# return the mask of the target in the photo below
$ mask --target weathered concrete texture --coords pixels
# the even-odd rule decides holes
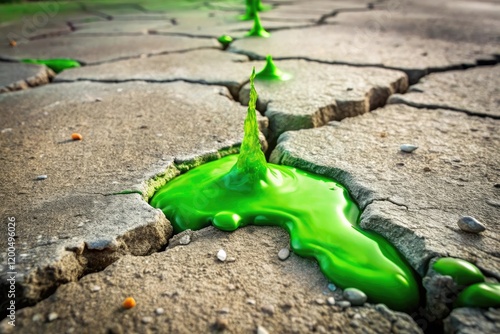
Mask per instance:
[[[444,332],[448,334],[471,334],[475,333],[490,334],[500,333],[500,309],[491,308],[488,310],[484,310],[476,308],[459,308],[454,310],[448,318],[444,322]]]
[[[500,207],[499,177],[500,155],[500,121],[469,116],[452,111],[416,109],[402,105],[390,105],[374,112],[316,129],[284,133],[279,139],[277,148],[271,155],[271,162],[291,165],[335,178],[347,187],[353,197],[364,211],[361,218],[361,227],[380,233],[399,249],[417,271],[423,276],[430,258],[438,256],[451,256],[465,259],[475,264],[488,275],[500,278],[500,260],[498,252],[500,229],[498,218]],[[486,225],[487,230],[479,235],[462,232],[457,225],[459,215],[471,215]],[[399,146],[408,142],[421,147],[412,154],[400,152]]]
[[[99,273],[86,276],[78,282],[61,286],[53,296],[32,307],[18,311],[15,333],[31,333],[35,327],[38,333],[117,333],[126,332],[143,333],[150,332],[173,333],[255,333],[259,325],[271,333],[328,333],[332,332],[355,333],[422,333],[409,315],[388,310],[384,305],[368,305],[344,309],[326,304],[326,297],[333,296],[341,300],[341,291],[330,292],[327,287],[328,282],[321,273],[316,262],[298,257],[293,254],[285,261],[279,260],[277,255],[280,249],[288,245],[289,239],[285,231],[275,227],[257,227],[249,226],[231,233],[224,232],[209,228],[191,234],[191,243],[185,246],[178,246],[147,257],[126,256]],[[130,296],[136,299],[137,307],[125,311],[120,307],[124,299]],[[222,263],[215,257],[219,249],[224,249],[231,260]],[[6,320],[2,321],[2,328],[9,330]]]
[[[470,114],[487,116],[495,118],[500,118],[500,66],[495,66],[491,67],[486,67],[474,68],[463,71],[454,71],[442,73],[434,73],[424,78],[417,84],[411,87],[409,92],[404,95],[394,95],[389,99],[389,103],[403,103],[412,106],[422,108],[439,108],[448,109],[466,112]]]
[[[49,83],[50,81],[55,75],[53,71],[44,66],[32,64],[1,62],[0,63],[0,93],[11,91],[26,89],[29,87],[33,87]]]
[[[95,80],[116,82],[117,81],[141,80],[152,81],[169,81],[180,80],[221,85],[228,87],[233,96],[237,96],[242,85],[247,82],[254,63],[244,62],[248,57],[224,52],[220,50],[197,50],[189,52],[170,54],[145,58],[125,60],[93,66],[89,66],[67,70],[56,77],[56,81]]]
[[[31,39],[43,38],[47,36],[51,36],[63,34],[67,34],[71,32],[70,26],[63,20],[59,20],[56,15],[56,18],[50,17],[44,12],[42,11],[31,16],[28,16],[20,22],[12,22],[0,24],[0,36],[2,39],[2,46],[6,46],[9,47],[9,40],[13,40],[19,45],[26,43]]]
[[[460,67],[464,65],[475,65],[477,60],[494,59],[493,53],[500,54],[500,47],[496,44],[486,44],[462,43],[458,46],[454,41],[436,40],[425,39],[417,35],[403,34],[392,31],[355,29],[341,25],[335,26],[324,25],[312,28],[277,31],[266,39],[243,39],[235,41],[231,46],[230,50],[239,53],[244,53],[257,58],[262,58],[269,54],[276,58],[299,58],[312,59],[332,63],[360,65],[374,65],[403,70],[409,75],[410,83],[414,83],[429,71],[440,68]]]
[[[159,210],[154,210],[142,199],[153,194],[155,189],[179,173],[173,163],[183,163],[186,167],[236,151],[235,147],[242,139],[242,125],[247,110],[231,99],[226,88],[183,83],[155,84],[140,83],[106,84],[81,82],[68,84],[54,84],[31,90],[0,95],[0,122],[3,128],[0,134],[2,169],[0,177],[1,217],[16,217],[17,225],[16,247],[18,258],[18,299],[34,303],[61,283],[75,280],[84,272],[102,268],[124,254],[144,255],[159,250],[171,234],[171,227]],[[72,132],[79,132],[83,137],[82,141],[70,140]],[[133,191],[139,194],[108,195],[125,191]],[[3,238],[0,247],[6,249],[7,238]],[[46,180],[36,180],[38,175],[47,175]],[[266,127],[266,120],[261,117],[261,126]],[[6,253],[2,253],[1,263],[5,263]]]
[[[385,104],[388,96],[396,92],[405,92],[408,86],[407,77],[403,72],[381,69],[372,67],[360,68],[350,66],[321,64],[302,60],[292,60],[288,61],[279,61],[275,63],[281,70],[293,76],[291,80],[282,82],[256,80],[256,88],[259,95],[258,109],[265,112],[270,121],[270,127],[271,141],[276,140],[280,134],[286,131],[317,127],[321,126],[332,120],[339,120],[349,117],[360,115]],[[244,105],[248,103],[249,84],[240,91],[240,100]],[[257,71],[264,66],[261,62],[256,65]]]
[[[150,29],[164,29],[172,26],[171,21],[166,18],[162,20],[158,19],[159,20],[132,20],[128,22],[124,22],[120,20],[103,21],[73,24],[74,30],[73,35],[93,35],[97,36],[104,35],[146,35]]]
[[[71,35],[37,40],[13,48],[6,46],[0,45],[0,57],[7,58],[21,59],[26,58],[70,58],[90,64],[132,57],[193,49],[205,47],[217,47],[217,42],[212,40],[192,38],[177,36],[98,36],[75,36]]]

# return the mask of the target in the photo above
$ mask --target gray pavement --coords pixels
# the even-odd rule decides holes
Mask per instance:
[[[446,333],[475,331],[496,332],[497,310],[462,309],[440,314],[437,320],[420,309],[410,316],[369,304],[353,308],[327,305],[327,296],[340,300],[340,290],[330,291],[315,262],[293,256],[281,263],[276,255],[290,240],[280,229],[247,227],[230,234],[209,229],[189,234],[193,243],[178,247],[180,235],[172,238],[172,227],[162,213],[146,204],[156,189],[182,171],[238,151],[246,109],[248,77],[253,65],[259,70],[264,62],[248,59],[274,55],[277,67],[293,75],[293,80],[280,83],[257,82],[259,116],[263,148],[270,147],[271,160],[328,175],[344,183],[363,210],[361,227],[379,232],[395,245],[422,276],[431,260],[443,256],[461,257],[478,265],[491,282],[500,280],[498,212],[500,208],[498,90],[499,29],[500,7],[493,1],[378,1],[369,6],[367,1],[271,1],[275,8],[262,14],[262,23],[273,33],[269,39],[242,38],[252,23],[236,20],[244,6],[236,1],[190,1],[173,10],[157,5],[98,4],[85,6],[81,13],[57,14],[47,23],[28,30],[25,21],[0,24],[1,36],[16,36],[17,45],[0,44],[0,87],[11,87],[0,96],[0,192],[2,221],[17,218],[17,326],[18,332],[113,332],[257,332],[280,332],[417,333],[444,320]],[[68,57],[84,62],[82,67],[64,71],[55,76],[44,67],[4,61],[4,59]],[[480,235],[466,234],[455,225],[460,215],[473,215],[488,228]],[[214,38],[225,32],[240,38],[225,52]],[[122,312],[120,304],[129,295],[138,301],[137,308]],[[235,262],[218,263],[214,254],[222,247]],[[7,292],[5,256],[2,252],[2,297]],[[413,154],[401,153],[398,147],[406,143],[420,146]],[[83,141],[71,141],[72,132],[82,134]],[[0,332],[11,329],[5,320],[0,323]],[[0,247],[5,250],[7,238],[1,238]]]

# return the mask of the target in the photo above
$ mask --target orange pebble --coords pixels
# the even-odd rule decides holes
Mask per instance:
[[[134,298],[132,297],[127,297],[122,304],[123,308],[128,309],[130,309],[136,306],[136,302]]]
[[[17,44],[18,43],[14,40],[10,40],[9,43],[9,44],[11,47],[15,47]]]
[[[72,140],[82,140],[83,138],[81,134],[77,133],[73,133],[71,136]]]

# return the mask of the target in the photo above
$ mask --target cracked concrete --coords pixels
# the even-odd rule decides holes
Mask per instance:
[[[0,62],[0,93],[25,89],[49,83],[50,81],[55,75],[53,71],[44,66],[32,64],[17,63],[11,64],[13,63]]]
[[[500,198],[496,184],[500,183],[499,175],[500,155],[491,153],[500,151],[500,121],[473,117],[451,111],[416,109],[402,105],[389,105],[372,113],[349,119],[322,128],[285,133],[279,138],[277,147],[271,156],[271,162],[289,165],[332,177],[346,186],[363,211],[360,226],[380,233],[399,249],[409,262],[421,275],[425,274],[428,259],[438,256],[449,256],[462,258],[474,263],[489,275],[500,278],[500,260],[497,247],[500,236],[497,216],[499,207],[491,206],[488,201],[497,202]],[[460,215],[472,215],[487,225],[487,231],[479,236],[460,231],[456,224]],[[398,147],[405,142],[420,146],[418,150],[411,154],[400,152]]]
[[[83,273],[100,270],[124,254],[146,255],[158,250],[165,245],[172,232],[170,224],[159,210],[152,209],[144,200],[169,179],[179,173],[174,164],[182,164],[186,167],[236,151],[235,147],[241,140],[245,108],[232,100],[226,88],[182,83],[159,84],[135,83],[107,84],[80,82],[44,86],[38,89],[0,95],[0,117],[3,128],[0,137],[3,171],[1,178],[2,217],[15,216],[18,223],[16,243],[18,247],[17,283],[22,291],[18,296],[22,303],[33,303],[44,297],[60,284],[78,279]],[[82,133],[83,141],[71,141],[71,132]],[[94,249],[102,249],[90,258],[85,253]],[[124,191],[139,193],[106,196]],[[38,175],[47,175],[47,179],[40,181],[36,179]],[[1,240],[1,247],[6,250],[7,239]],[[266,119],[260,117],[262,128],[267,126]],[[2,252],[2,265],[6,255]]]
[[[465,112],[472,115],[485,116],[500,119],[500,66],[474,68],[463,71],[453,71],[442,73],[434,73],[424,78],[417,84],[411,87],[410,91],[405,95],[397,94],[390,97],[389,103],[401,103],[420,108],[439,108],[448,109]]]
[[[260,325],[273,333],[339,332],[354,333],[423,333],[409,315],[388,310],[384,305],[365,305],[344,310],[339,306],[332,306],[326,303],[326,298],[332,296],[337,300],[342,299],[340,289],[333,292],[327,288],[328,283],[315,262],[292,255],[285,261],[280,261],[277,255],[279,250],[289,244],[289,237],[284,230],[274,227],[259,227],[249,226],[230,233],[219,231],[211,227],[191,234],[191,243],[185,246],[177,246],[147,257],[125,256],[100,273],[89,275],[77,282],[64,285],[51,297],[34,306],[20,311],[15,333],[30,333],[35,326],[39,333],[65,332],[70,329],[73,333],[96,332],[130,332],[143,333],[153,331],[167,333],[218,333],[221,329],[228,333],[254,333]],[[133,296],[138,304],[133,310],[121,311],[121,304],[127,296]],[[221,247],[235,260],[223,263],[217,260],[216,254]],[[58,319],[47,322],[48,315],[55,312]],[[10,330],[3,321],[3,330]],[[166,312],[158,312],[159,307]]]

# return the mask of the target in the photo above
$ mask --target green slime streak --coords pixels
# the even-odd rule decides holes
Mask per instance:
[[[469,285],[475,283],[484,282],[485,278],[479,269],[474,265],[466,261],[460,259],[454,258],[441,258],[435,262],[433,266],[434,270],[442,275],[451,276],[455,282],[459,285]]]
[[[379,235],[360,229],[357,223],[361,214],[345,188],[333,180],[294,168],[266,163],[265,157],[260,147],[255,107],[257,96],[254,86],[255,68],[250,79],[250,100],[245,125],[245,133],[239,156],[230,156],[202,165],[170,181],[151,198],[151,205],[162,210],[172,223],[176,233],[188,229],[197,230],[212,224],[221,230],[230,231],[250,224],[280,226],[289,232],[292,251],[301,256],[316,258],[325,276],[341,288],[354,287],[363,290],[372,302],[381,302],[396,310],[411,310],[417,307],[419,300],[419,291],[413,272],[394,247]]]
[[[254,16],[254,24],[251,30],[246,33],[245,36],[250,37],[261,37],[266,38],[270,37],[270,33],[265,30],[261,23],[260,18],[257,12],[256,12]]]
[[[227,48],[234,40],[231,36],[227,35],[222,35],[217,38],[218,42],[225,48]]]
[[[267,55],[266,60],[266,64],[264,68],[258,73],[256,75],[256,79],[262,80],[279,81],[285,81],[291,79],[291,75],[282,71],[276,67],[274,63],[271,55]]]
[[[26,63],[39,64],[44,65],[52,69],[55,73],[59,73],[66,69],[78,67],[82,66],[80,64],[80,63],[72,59],[23,59],[22,62]]]
[[[493,307],[495,308],[500,307],[500,284],[490,283],[478,283],[470,286],[465,289],[459,294],[457,299],[454,305],[456,307],[471,307],[486,308]]]

